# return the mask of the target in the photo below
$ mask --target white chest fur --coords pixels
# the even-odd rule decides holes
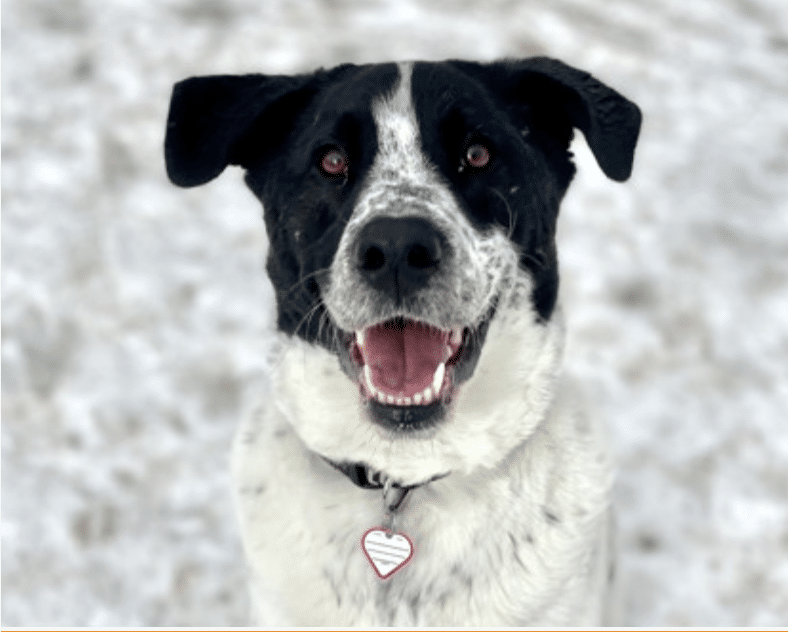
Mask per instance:
[[[454,474],[413,491],[400,511],[398,527],[412,538],[415,559],[389,579],[380,580],[362,553],[361,538],[368,529],[381,524],[381,492],[358,488],[321,458],[307,450],[278,405],[268,405],[262,413],[248,418],[239,431],[233,453],[233,474],[245,548],[253,573],[252,595],[260,622],[270,625],[524,626],[598,625],[602,621],[608,570],[606,498],[610,481],[610,467],[587,424],[575,419],[560,388],[546,418],[534,434],[493,469],[479,468],[467,474]]]

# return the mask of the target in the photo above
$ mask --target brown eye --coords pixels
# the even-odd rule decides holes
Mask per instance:
[[[486,166],[490,160],[490,152],[486,147],[480,144],[473,144],[468,147],[466,154],[466,160],[468,165],[474,168],[481,168]]]
[[[347,159],[343,153],[337,149],[331,149],[323,157],[320,165],[323,172],[329,175],[335,176],[338,175],[347,175],[348,167]]]

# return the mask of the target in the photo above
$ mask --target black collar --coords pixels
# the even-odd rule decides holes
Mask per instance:
[[[365,489],[383,489],[386,478],[384,474],[378,471],[372,469],[362,463],[348,463],[350,462],[337,463],[325,457],[322,457],[326,462],[336,469],[341,472],[356,485]],[[392,488],[404,489],[408,491],[434,481],[448,476],[448,473],[444,473],[435,476],[425,481],[411,485],[402,485],[396,482],[392,482]]]

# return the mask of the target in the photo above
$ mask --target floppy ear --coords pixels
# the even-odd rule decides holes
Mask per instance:
[[[589,74],[569,66],[557,60],[543,57],[525,60],[519,70],[523,87],[527,89],[535,81],[540,84],[539,77],[547,79],[546,97],[564,110],[570,119],[572,126],[581,130],[600,167],[609,178],[618,181],[625,181],[631,174],[634,152],[639,133],[642,117],[639,108],[614,90],[603,84]]]
[[[484,66],[482,80],[513,106],[514,113],[525,105],[537,123],[545,126],[549,134],[567,146],[572,137],[571,126],[581,130],[602,171],[610,178],[617,181],[625,181],[631,174],[634,152],[641,124],[641,112],[637,106],[587,73],[569,66],[558,60],[545,57],[497,62]]]
[[[228,164],[243,164],[250,158],[247,137],[252,129],[259,144],[255,149],[260,154],[270,151],[287,136],[292,121],[315,94],[315,75],[287,76],[246,75],[242,76],[219,75],[189,78],[176,84],[172,93],[165,140],[165,159],[168,176],[175,185],[190,187],[203,184],[218,176]]]

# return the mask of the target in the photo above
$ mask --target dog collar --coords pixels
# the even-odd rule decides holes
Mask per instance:
[[[363,463],[335,462],[325,457],[321,457],[330,465],[342,473],[357,486],[364,489],[382,490],[383,510],[383,520],[381,526],[368,529],[361,538],[361,548],[374,571],[381,580],[386,580],[410,562],[414,553],[414,547],[410,537],[403,532],[397,532],[395,525],[396,517],[406,498],[412,490],[444,477],[449,473],[437,475],[423,482],[407,486],[402,485],[394,481],[384,473],[370,468]]]
[[[391,480],[385,474],[369,467],[362,463],[351,463],[347,462],[337,463],[325,457],[322,457],[327,463],[342,473],[356,485],[364,489],[383,489],[387,480]],[[422,482],[410,485],[402,485],[392,480],[391,487],[404,490],[409,491],[432,482],[448,476],[449,472],[440,474]]]

